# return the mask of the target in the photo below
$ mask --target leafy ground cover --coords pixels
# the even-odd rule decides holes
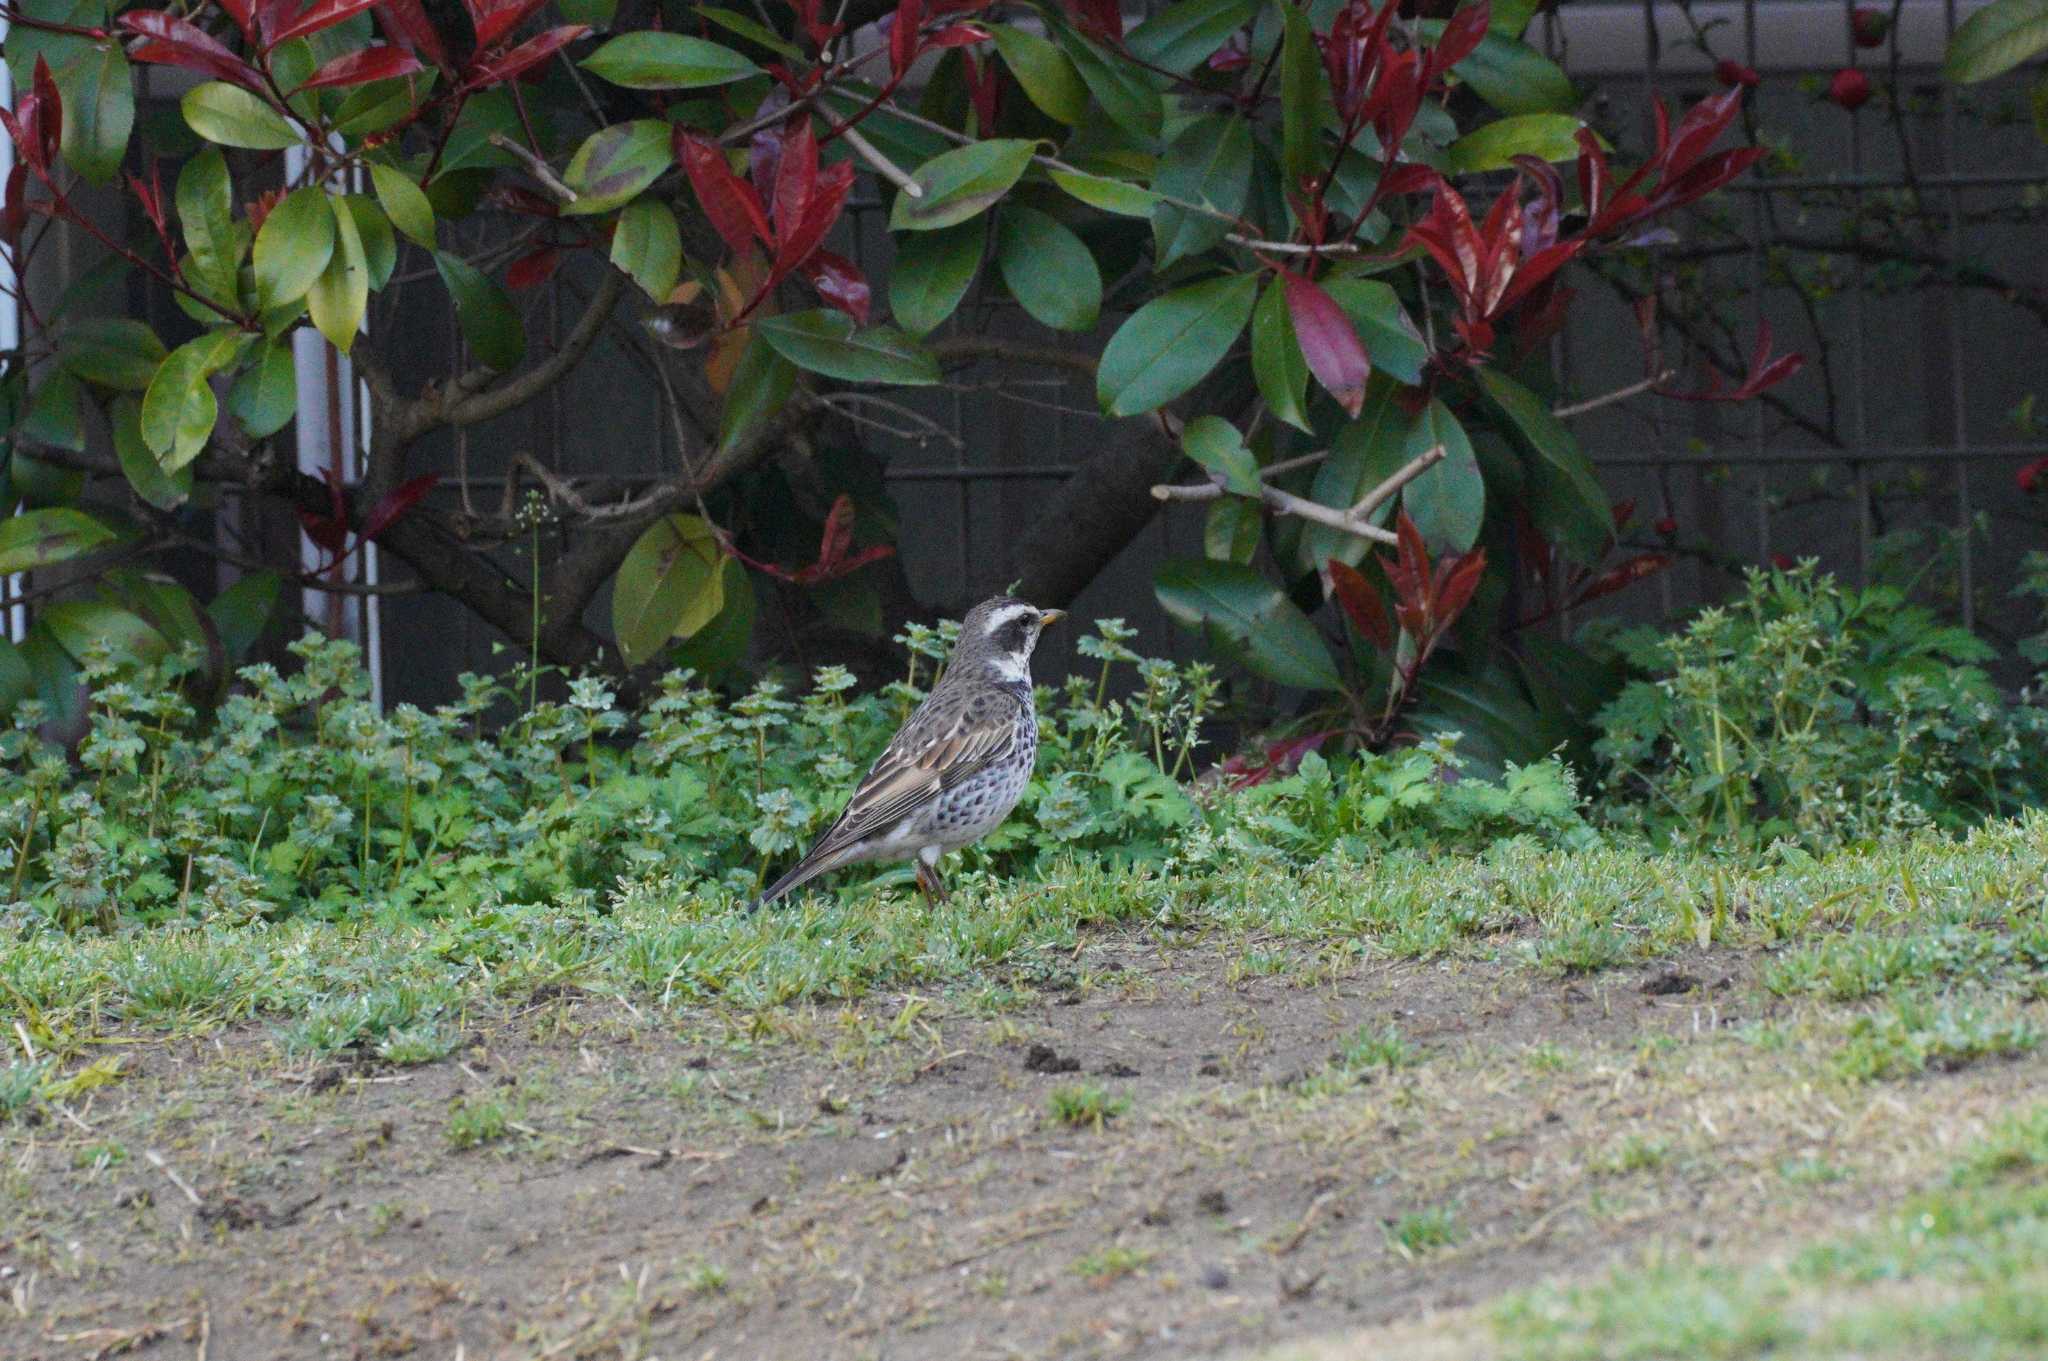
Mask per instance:
[[[1930,834],[1817,857],[1794,849],[1740,861],[1529,836],[1462,853],[1333,842],[1312,860],[1236,853],[1206,830],[1171,864],[1066,863],[1033,882],[971,878],[937,910],[892,890],[750,917],[724,891],[651,878],[548,904],[166,925],[148,932],[7,935],[0,970],[17,1053],[0,1078],[0,1252],[8,1355],[618,1357],[1260,1354],[1509,1356],[2024,1355],[2039,1347],[2048,959],[2048,822],[2035,813],[1951,839]]]

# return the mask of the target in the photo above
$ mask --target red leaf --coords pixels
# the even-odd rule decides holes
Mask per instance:
[[[507,268],[506,285],[513,290],[523,290],[535,287],[547,281],[560,265],[561,251],[553,246],[541,248],[515,261]]]
[[[588,25],[572,24],[549,29],[490,61],[472,63],[465,77],[462,89],[472,91],[508,82],[551,58],[560,50],[589,31]]]
[[[361,530],[361,537],[367,540],[375,540],[387,529],[428,495],[442,478],[440,473],[431,473],[405,482],[382,498],[370,512]]]
[[[1702,99],[1685,113],[1674,132],[1659,165],[1663,179],[1667,180],[1688,171],[1722,134],[1739,113],[1742,100],[1741,88],[1733,87]]]
[[[1438,632],[1448,629],[1467,607],[1484,573],[1485,553],[1484,548],[1476,548],[1439,567],[1442,584],[1436,592],[1431,611],[1433,625]]]
[[[1883,45],[1891,29],[1891,16],[1882,10],[1871,8],[1858,8],[1851,14],[1851,29],[1853,38],[1857,46],[1865,48],[1875,48]]]
[[[1869,78],[1862,71],[1851,68],[1845,68],[1835,73],[1828,90],[1828,98],[1840,107],[1852,112],[1863,106],[1872,95]]]
[[[376,7],[379,24],[388,38],[411,49],[444,72],[451,72],[452,68],[444,45],[438,31],[426,16],[421,0],[379,0]]]
[[[0,239],[11,248],[17,245],[27,217],[27,165],[18,160],[7,175],[4,208],[0,208]]]
[[[1108,43],[1119,43],[1123,36],[1123,21],[1120,0],[1065,0],[1067,11],[1083,32]]]
[[[268,51],[293,38],[303,37],[326,30],[371,7],[375,0],[316,0],[288,19],[273,31],[265,31],[264,49]]]
[[[234,20],[246,39],[253,44],[256,39],[255,14],[252,0],[221,0],[222,8],[227,11]]]
[[[1378,593],[1357,570],[1341,560],[1332,558],[1326,562],[1323,573],[1327,589],[1336,600],[1355,630],[1381,652],[1392,653],[1398,639]]]
[[[347,87],[419,73],[425,69],[414,55],[395,45],[381,44],[347,53],[324,64],[297,88],[301,91],[314,89]]]
[[[340,479],[331,466],[323,470],[328,493],[328,506],[325,514],[303,507],[296,507],[296,514],[308,537],[318,546],[331,555],[338,556],[346,545],[349,520],[347,507]]]
[[[1003,79],[1001,65],[984,55],[981,59],[968,58],[970,100],[975,112],[977,129],[985,135],[994,129],[997,123],[1002,103]]]
[[[1288,272],[1282,274],[1287,305],[1298,343],[1310,370],[1354,420],[1362,409],[1371,364],[1350,320],[1327,292],[1305,277]]]
[[[1234,756],[1222,763],[1217,769],[1230,778],[1228,788],[1233,791],[1256,786],[1276,777],[1292,773],[1308,753],[1318,749],[1331,738],[1340,735],[1342,730],[1331,728],[1268,744],[1260,755],[1258,765],[1243,755]]]
[[[802,269],[825,301],[845,312],[854,319],[857,325],[866,326],[869,317],[871,292],[863,273],[852,262],[832,252],[821,250],[814,252]]]
[[[40,164],[47,166],[55,161],[59,150],[63,117],[62,101],[44,55],[38,52],[32,76],[32,89],[36,104],[35,131],[38,139]]]
[[[679,127],[674,134],[674,151],[705,214],[733,252],[744,253],[755,240],[771,244],[773,237],[761,202],[754,187],[733,174],[722,150],[706,137]]]
[[[900,0],[890,20],[889,43],[889,57],[892,75],[899,79],[905,74],[918,55],[920,34],[919,30],[925,14],[924,0]]]
[[[1667,569],[1675,560],[1672,554],[1660,552],[1646,552],[1632,556],[1616,567],[1593,578],[1575,598],[1574,607],[1617,592],[1636,582]]]
[[[749,558],[728,541],[723,545],[734,557],[766,575],[800,586],[815,586],[839,579],[870,563],[893,555],[894,549],[887,545],[876,545],[849,554],[856,509],[850,496],[842,494],[836,498],[825,519],[817,561],[802,568],[791,569]]]
[[[2022,467],[2016,474],[2016,484],[2023,494],[2032,494],[2038,489],[2048,488],[2048,457],[2044,457]]]
[[[966,47],[989,41],[991,37],[990,32],[971,24],[958,24],[925,34],[924,49]]]
[[[1388,169],[1381,177],[1377,191],[1380,196],[1413,194],[1433,187],[1441,182],[1441,177],[1431,168],[1420,163],[1402,163]]]
[[[815,48],[822,49],[843,30],[843,24],[825,21],[821,17],[821,0],[791,0],[792,5],[806,34]]]
[[[127,178],[132,192],[148,219],[156,229],[160,237],[165,233],[166,223],[160,181],[152,161],[152,183],[146,183],[138,176],[131,173]]]
[[[131,59],[141,62],[172,65],[205,73],[249,90],[260,90],[264,82],[256,70],[207,33],[185,19],[161,11],[133,9],[119,16],[119,24],[127,31],[150,40],[128,52]]]
[[[245,204],[245,210],[252,233],[260,231],[269,213],[284,198],[284,191],[281,187],[261,193],[257,199]]]
[[[778,242],[786,240],[800,229],[805,220],[808,202],[818,182],[818,147],[808,114],[798,114],[783,125],[779,139],[779,157],[772,190],[772,222]]]
[[[510,34],[544,4],[546,0],[466,0],[476,32],[478,50],[488,49]]]
[[[1734,87],[1754,88],[1760,85],[1760,74],[1752,68],[1730,59],[1722,59],[1716,63],[1715,72],[1716,78],[1723,86]]]
[[[840,215],[853,183],[854,171],[850,162],[840,162],[822,171],[806,204],[804,219],[792,232],[778,223],[779,240],[774,270],[779,275],[786,274],[802,265],[815,252]]]
[[[1463,7],[1447,22],[1436,45],[1429,54],[1427,84],[1473,53],[1483,38],[1490,24],[1490,5],[1487,0]]]

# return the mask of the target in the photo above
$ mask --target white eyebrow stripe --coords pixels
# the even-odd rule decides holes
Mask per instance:
[[[1039,612],[1035,607],[1025,604],[1010,605],[991,615],[984,629],[985,636],[992,636],[1013,621],[1027,617],[1035,617]]]

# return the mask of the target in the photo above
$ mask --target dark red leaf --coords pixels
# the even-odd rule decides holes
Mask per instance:
[[[1250,61],[1247,32],[1240,31],[1231,35],[1229,39],[1206,59],[1206,66],[1211,70],[1223,73],[1241,70],[1248,66]]]
[[[1362,409],[1371,364],[1350,320],[1329,294],[1308,278],[1289,272],[1283,274],[1285,299],[1299,346],[1312,374],[1354,420]]]
[[[559,249],[551,246],[541,248],[513,262],[507,269],[506,282],[508,287],[514,290],[523,290],[538,286],[549,279],[560,265],[561,253]]]
[[[347,544],[349,519],[345,497],[339,477],[331,466],[323,470],[328,494],[328,504],[325,514],[302,506],[296,508],[296,514],[308,538],[330,555],[338,557]]]
[[[27,217],[27,165],[18,160],[7,175],[4,208],[0,208],[0,239],[11,248],[17,245]]]
[[[1431,82],[1476,50],[1490,24],[1490,4],[1485,0],[1479,3],[1463,6],[1446,24],[1436,46],[1430,51],[1427,82]]]
[[[814,47],[821,50],[844,29],[842,24],[824,20],[821,16],[821,0],[791,0],[803,29]]]
[[[715,229],[735,253],[743,253],[757,240],[767,244],[774,240],[761,202],[753,186],[733,174],[722,150],[705,137],[679,127],[674,134],[674,150],[700,204]]]
[[[264,33],[264,46],[266,51],[294,38],[307,36],[336,26],[354,15],[371,7],[375,0],[315,0],[312,4],[283,20],[280,26]]]
[[[1675,517],[1667,515],[1658,520],[1653,527],[1660,536],[1669,538],[1676,534],[1678,527],[1678,523]]]
[[[1839,107],[1852,112],[1863,106],[1869,99],[1872,93],[1869,78],[1861,71],[1850,67],[1838,71],[1831,81],[1828,91],[1828,98]]]
[[[414,55],[395,45],[381,44],[347,53],[324,64],[299,86],[298,90],[347,87],[416,74],[425,69]]]
[[[146,183],[138,176],[131,173],[127,177],[132,193],[148,219],[161,237],[165,231],[166,223],[160,182],[157,178],[154,163],[152,164],[152,183]]]
[[[1636,582],[1667,569],[1675,560],[1672,554],[1660,552],[1646,552],[1632,556],[1616,567],[1593,578],[1574,599],[1575,607],[1617,592]]]
[[[978,59],[972,56],[967,57],[969,73],[969,96],[976,115],[976,126],[985,136],[996,127],[1002,105],[1003,79],[1001,65],[985,55]]]
[[[36,104],[35,129],[39,143],[40,163],[44,165],[54,164],[59,151],[63,118],[62,101],[45,57],[39,51],[33,71],[32,89]]]
[[[543,197],[535,192],[516,185],[495,185],[483,195],[482,203],[500,210],[533,217],[554,218],[560,215],[559,206],[554,200]]]
[[[376,7],[379,24],[389,39],[407,47],[444,72],[452,72],[452,67],[438,30],[426,16],[421,0],[379,0]]]
[[[1742,96],[1739,86],[1706,97],[1690,108],[1681,119],[1660,162],[1662,177],[1667,180],[1690,169],[1721,135],[1740,112]]]
[[[1445,564],[1447,571],[1440,568],[1442,584],[1435,594],[1431,610],[1432,624],[1438,633],[1448,629],[1467,607],[1484,573],[1485,553],[1484,548],[1476,548]]]
[[[546,0],[467,0],[475,30],[479,50],[490,48],[509,35],[544,4]]]
[[[263,192],[255,199],[244,206],[252,233],[260,231],[269,213],[282,200],[285,191],[280,187]]]
[[[900,0],[889,20],[890,28],[888,36],[890,65],[892,74],[899,79],[906,73],[918,55],[920,44],[920,28],[924,19],[925,9],[924,0]]]
[[[1853,39],[1857,46],[1865,48],[1875,48],[1883,45],[1891,29],[1891,16],[1882,10],[1871,8],[1856,8],[1851,15],[1851,30]]]
[[[798,114],[784,123],[779,139],[779,158],[773,183],[771,219],[778,242],[785,240],[800,229],[805,220],[808,203],[818,183],[818,147],[808,114]]]
[[[1217,767],[1229,780],[1228,789],[1235,791],[1256,786],[1276,777],[1292,773],[1309,752],[1317,750],[1331,738],[1341,735],[1341,729],[1329,729],[1271,743],[1263,749],[1256,763],[1244,755],[1233,756]]]
[[[803,267],[803,271],[825,301],[845,312],[859,325],[866,326],[869,317],[871,296],[870,288],[862,272],[850,261],[832,252],[820,250],[814,252]]]
[[[856,508],[850,496],[841,493],[826,514],[817,561],[802,568],[792,569],[750,558],[721,536],[727,551],[747,565],[765,574],[792,584],[809,587],[839,579],[870,563],[893,555],[894,549],[887,545],[876,545],[850,553]]]
[[[256,40],[255,13],[252,0],[221,0],[222,7],[234,20],[246,39],[253,44]]]
[[[2044,457],[2026,465],[2019,469],[2016,475],[2016,484],[2023,494],[2032,494],[2039,489],[2048,489],[2048,457]]]
[[[793,231],[777,223],[778,241],[774,272],[782,276],[798,268],[814,254],[840,215],[853,183],[854,171],[850,162],[841,162],[825,168],[818,174],[815,186],[805,205],[805,216]]]
[[[1430,167],[1419,163],[1411,162],[1399,164],[1386,170],[1381,177],[1377,192],[1380,197],[1417,193],[1436,186],[1442,178]]]
[[[924,49],[966,47],[989,41],[991,36],[988,31],[971,24],[956,24],[926,34],[923,43]]]
[[[1392,654],[1397,640],[1395,631],[1378,593],[1358,570],[1334,557],[1324,564],[1325,585],[1356,631],[1381,652]]]
[[[172,65],[201,72],[249,90],[261,90],[263,82],[256,70],[207,33],[185,19],[161,11],[134,9],[118,16],[121,28],[150,40],[129,51],[130,59],[141,62]]]
[[[1791,556],[1781,552],[1775,552],[1770,555],[1769,562],[1774,569],[1781,571],[1791,571],[1797,566],[1796,562]]]
[[[376,540],[383,532],[425,498],[441,480],[441,473],[431,473],[409,480],[386,495],[372,508],[361,530],[361,537],[367,540]]]
[[[1120,43],[1123,35],[1123,17],[1119,0],[1065,0],[1067,11],[1075,23],[1083,32],[1108,43]]]
[[[463,88],[471,91],[501,84],[514,79],[551,58],[560,50],[589,31],[587,25],[571,24],[550,29],[491,60],[472,63],[463,82]]]
[[[1716,79],[1723,85],[1729,87],[1755,88],[1760,85],[1760,74],[1752,68],[1730,59],[1722,59],[1716,63],[1715,71]]]

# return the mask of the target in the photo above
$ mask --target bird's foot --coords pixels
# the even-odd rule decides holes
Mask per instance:
[[[915,870],[918,887],[930,905],[936,906],[945,902],[949,896],[949,892],[935,868],[926,864],[921,860],[916,863]]]

